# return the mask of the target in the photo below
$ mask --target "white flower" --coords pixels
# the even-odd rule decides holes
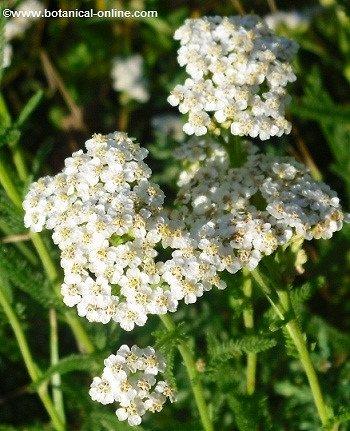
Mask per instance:
[[[103,374],[108,380],[118,382],[125,379],[127,377],[126,362],[125,357],[118,355],[111,355],[107,358],[104,361],[105,368]]]
[[[11,63],[13,50],[11,44],[5,43],[15,39],[21,37],[24,33],[31,25],[35,21],[41,16],[29,15],[29,12],[36,14],[38,14],[44,10],[44,5],[40,1],[34,0],[25,0],[17,7],[17,11],[22,12],[26,16],[16,16],[5,22],[4,31],[4,37],[5,41],[3,53],[3,57],[0,61],[3,68],[7,68]]]
[[[184,132],[188,134],[189,135],[194,135],[199,136],[203,135],[207,133],[207,127],[210,123],[210,118],[208,114],[206,112],[197,110],[199,111],[192,111],[189,113],[189,117],[188,122],[183,127]]]
[[[174,390],[166,381],[162,380],[157,381],[156,376],[159,372],[165,372],[165,362],[152,346],[142,349],[135,345],[131,347],[123,344],[118,350],[117,355],[110,355],[104,362],[105,367],[101,377],[95,377],[91,385],[89,393],[92,399],[103,404],[118,403],[116,414],[120,421],[128,420],[128,424],[132,426],[139,425],[142,421],[142,416],[148,411],[153,412],[157,412],[161,411],[167,398],[173,403],[176,399],[176,395]]]
[[[118,350],[117,353],[117,357],[119,358],[123,358],[121,359],[126,361],[125,362],[128,368],[131,372],[135,372],[139,369],[142,362],[142,349],[135,345],[130,348],[130,347],[126,345],[122,345]]]
[[[138,396],[142,398],[144,398],[148,396],[149,392],[156,382],[154,375],[150,374],[146,374],[146,371],[137,381],[136,385],[138,389]]]
[[[81,293],[81,287],[77,284],[69,284],[63,283],[61,287],[61,292],[63,296],[63,300],[66,305],[70,307],[72,307],[76,305],[80,302],[82,298]]]
[[[116,314],[114,320],[118,322],[123,330],[130,331],[134,329],[135,325],[139,326],[143,326],[147,320],[147,316],[145,308],[136,304],[124,302],[120,304]]]
[[[164,405],[166,401],[166,397],[163,395],[159,393],[153,392],[149,397],[144,403],[146,409],[153,413],[158,412],[159,412],[163,409],[163,405]]]
[[[150,346],[142,350],[142,360],[140,364],[140,369],[145,370],[143,371],[147,374],[157,375],[159,371],[160,372],[164,372],[165,368],[165,363],[163,358],[158,354],[157,353],[154,348]]]
[[[184,299],[186,304],[191,304],[196,302],[197,298],[203,295],[204,287],[200,282],[196,282],[189,279],[185,279],[171,284],[171,291],[175,298],[179,300]]]
[[[116,58],[113,63],[113,67],[111,73],[113,81],[113,86],[116,91],[120,91],[126,94],[128,98],[133,99],[141,103],[147,102],[149,98],[149,94],[146,86],[146,82],[143,76],[143,60],[141,56],[137,54],[124,59],[122,58]]]
[[[109,382],[109,381],[104,378],[96,377],[94,377],[93,381],[90,388],[89,394],[92,399],[92,400],[100,402],[102,404],[110,404],[114,402],[115,400],[114,394],[112,390],[112,388]]]
[[[130,403],[124,406],[117,409],[116,414],[119,420],[119,421],[123,421],[127,420],[130,426],[135,426],[140,425],[142,421],[142,417],[146,411],[146,407],[143,401],[138,398],[134,398]]]
[[[172,403],[176,401],[176,393],[174,389],[165,381],[159,381],[156,386],[155,389],[155,391],[169,398],[169,399]]]
[[[127,376],[116,381],[115,385],[116,397],[115,397],[117,402],[118,401],[122,406],[126,406],[135,398],[138,393],[137,387],[133,384],[133,381],[129,379],[129,375],[125,375]]]
[[[296,44],[284,38],[275,36],[263,21],[254,16],[242,17],[233,17],[206,17],[187,20],[175,33],[174,38],[180,40],[181,46],[178,51],[178,61],[190,76],[183,84],[175,87],[168,98],[168,102],[173,106],[178,106],[181,113],[188,114],[188,122],[182,127],[186,134],[200,136],[206,134],[209,126],[214,130],[216,124],[226,129],[230,128],[232,135],[258,137],[263,140],[290,132],[291,125],[284,117],[285,107],[290,101],[285,89],[286,85],[296,79],[289,63],[297,48]],[[261,94],[265,100],[260,99]],[[266,86],[268,91],[264,92]]]
[[[152,314],[156,314],[158,315],[165,314],[169,311],[174,313],[177,309],[178,305],[178,300],[176,299],[171,291],[166,291],[160,288],[158,288],[153,291],[153,295],[152,302],[148,306],[148,311]]]

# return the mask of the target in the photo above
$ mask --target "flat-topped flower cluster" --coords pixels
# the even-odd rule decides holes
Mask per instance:
[[[248,152],[247,161],[239,168],[230,168],[227,153],[214,142],[206,139],[192,138],[177,155],[186,162],[187,169],[180,178],[180,190],[176,201],[181,210],[173,213],[178,222],[182,218],[181,229],[189,233],[192,249],[192,259],[199,259],[214,266],[217,272],[226,270],[233,274],[243,267],[253,270],[263,257],[275,251],[279,245],[286,244],[293,236],[298,235],[308,240],[322,238],[327,239],[342,228],[344,217],[337,195],[326,184],[314,181],[305,166],[289,157],[277,157],[258,153],[257,148],[249,143],[245,144]]]
[[[186,20],[183,26],[176,30],[174,38],[180,41],[181,46],[177,53],[180,66],[186,66],[186,71],[190,76],[183,84],[175,87],[168,98],[169,103],[174,106],[178,106],[181,113],[188,114],[188,120],[183,129],[187,134],[204,135],[210,130],[220,133],[220,127],[230,128],[232,135],[258,137],[263,140],[290,132],[292,125],[284,118],[285,108],[290,99],[285,88],[289,82],[293,82],[296,78],[289,62],[297,50],[297,44],[283,37],[277,37],[262,20],[254,16],[244,16],[222,17],[216,16]]]
[[[115,133],[107,136],[95,135],[86,142],[86,154],[81,150],[66,159],[64,169],[54,177],[44,177],[32,185],[23,204],[25,211],[25,225],[35,231],[40,231],[45,227],[53,230],[53,239],[61,251],[61,265],[64,270],[64,282],[61,289],[65,304],[71,307],[76,305],[80,316],[86,316],[87,320],[107,323],[112,319],[118,322],[126,330],[132,330],[135,324],[142,325],[147,321],[147,313],[177,308],[170,296],[160,288],[151,289],[150,285],[157,285],[159,281],[158,269],[154,259],[158,253],[154,248],[161,238],[157,221],[165,196],[157,185],[149,181],[151,170],[143,161],[148,152],[122,133]]]
[[[160,412],[167,399],[174,403],[176,397],[174,389],[164,380],[157,380],[157,375],[164,372],[166,366],[164,360],[153,347],[149,347],[142,349],[135,345],[130,348],[126,345],[122,345],[115,355],[111,355],[103,361],[105,366],[101,377],[95,377],[92,382],[89,393],[92,399],[103,404],[119,403],[119,407],[116,411],[117,418],[121,421],[127,420],[130,426],[139,425],[142,421],[142,416],[147,412]]]
[[[117,132],[107,136],[95,135],[86,142],[86,154],[81,150],[66,159],[64,170],[53,177],[44,177],[32,184],[23,204],[25,211],[25,225],[37,233],[45,227],[53,230],[53,239],[61,251],[61,265],[64,271],[64,281],[61,290],[65,304],[70,307],[77,306],[78,314],[93,322],[108,323],[111,319],[119,323],[122,328],[130,332],[136,325],[145,325],[148,314],[163,314],[176,311],[180,299],[190,304],[219,281],[212,278],[215,269],[204,263],[193,266],[191,261],[183,259],[183,251],[189,242],[189,235],[180,231],[176,220],[169,221],[162,209],[164,195],[158,186],[149,180],[151,171],[143,160],[148,152],[123,133]],[[158,250],[169,247],[174,250],[171,259],[161,262]],[[182,248],[181,256],[177,256],[177,248]]]

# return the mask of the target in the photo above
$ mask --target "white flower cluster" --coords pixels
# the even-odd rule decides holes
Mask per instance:
[[[157,381],[156,376],[165,371],[165,362],[157,352],[151,347],[142,349],[135,345],[130,348],[126,345],[122,345],[115,355],[110,355],[104,362],[105,366],[101,377],[95,377],[91,385],[89,393],[92,399],[103,404],[110,404],[116,402],[120,405],[116,412],[117,417],[121,421],[127,420],[129,425],[133,426],[140,425],[142,421],[142,416],[147,412],[160,412],[168,398],[173,403],[176,399],[174,390],[166,381],[162,380]]]
[[[143,58],[138,54],[125,58],[117,58],[114,60],[111,74],[113,81],[113,86],[116,91],[124,93],[127,99],[132,99],[138,102],[143,103],[147,102],[149,98],[149,94],[146,86],[146,82],[143,76]]]
[[[107,323],[111,320],[118,322],[123,329],[129,331],[136,325],[141,326],[145,324],[149,314],[163,314],[176,311],[180,300],[184,300],[186,304],[193,302],[214,284],[221,286],[220,281],[214,277],[215,268],[205,263],[194,262],[186,257],[186,248],[192,244],[189,235],[180,230],[181,224],[175,219],[169,220],[162,210],[164,196],[159,187],[148,180],[152,170],[143,162],[147,152],[123,133],[117,132],[108,136],[96,135],[86,142],[86,154],[81,150],[66,159],[64,170],[53,177],[47,176],[32,184],[23,204],[25,211],[25,225],[37,233],[45,227],[53,230],[53,239],[61,251],[61,265],[64,270],[64,281],[61,290],[65,304],[70,307],[77,306],[78,314],[93,322]],[[171,259],[161,262],[158,251],[169,247],[173,250]]]
[[[6,43],[4,48],[3,61],[3,67],[5,68],[9,66],[11,62],[12,54],[12,46],[8,42],[16,38],[21,37],[34,21],[38,19],[33,16],[29,16],[29,12],[32,13],[39,12],[44,10],[44,4],[37,0],[25,0],[17,7],[17,11],[22,12],[23,15],[14,17],[5,23],[4,31],[4,35]],[[24,15],[28,14],[28,16]]]
[[[177,29],[174,37],[182,43],[177,55],[180,66],[186,66],[186,71],[190,76],[183,84],[175,87],[168,98],[168,102],[173,106],[178,106],[181,113],[188,114],[188,120],[183,129],[187,134],[200,136],[206,134],[208,130],[219,131],[218,126],[231,129],[232,135],[258,137],[263,140],[290,132],[292,125],[284,118],[285,108],[290,98],[285,89],[286,85],[296,79],[289,61],[297,50],[297,44],[287,39],[275,36],[263,21],[254,16],[246,16],[220,17],[217,16],[186,20],[184,25]]]
[[[23,204],[25,211],[25,225],[38,233],[44,228],[53,229],[53,239],[61,251],[61,265],[64,270],[64,283],[61,289],[65,304],[71,307],[76,305],[80,316],[84,316],[90,321],[107,323],[112,319],[118,322],[126,330],[132,330],[135,324],[142,325],[147,321],[147,313],[159,311],[159,307],[167,311],[167,300],[162,289],[158,287],[159,279],[157,265],[154,259],[158,253],[154,247],[159,240],[155,218],[159,213],[164,197],[159,187],[148,180],[151,170],[143,161],[148,152],[123,134],[117,132],[107,136],[95,135],[85,143],[87,153],[80,150],[65,160],[65,168],[54,177],[47,176],[32,184]]]
[[[191,141],[182,152],[182,158],[187,156],[189,160],[200,160],[195,163],[190,163],[190,174],[182,180],[177,202],[181,210],[174,212],[174,217],[178,220],[182,217],[183,222],[181,229],[191,237],[191,260],[212,265],[217,272],[225,270],[234,273],[244,267],[250,270],[255,268],[264,255],[268,255],[275,251],[279,245],[286,244],[293,235],[298,235],[308,240],[322,238],[328,239],[337,231],[342,228],[344,217],[336,193],[325,184],[314,181],[305,167],[290,157],[276,157],[257,153],[257,148],[246,142],[248,150],[248,159],[242,167],[230,168],[226,157],[209,141],[202,140],[195,146]],[[188,247],[185,253],[190,254]]]

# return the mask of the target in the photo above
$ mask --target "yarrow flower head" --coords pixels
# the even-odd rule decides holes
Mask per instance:
[[[186,255],[189,260],[199,265],[210,265],[214,275],[225,270],[233,274],[242,268],[253,270],[264,256],[273,253],[280,245],[287,244],[293,237],[298,236],[308,240],[321,238],[328,239],[343,226],[344,216],[337,195],[328,185],[313,180],[305,166],[289,157],[277,157],[258,153],[257,148],[249,143],[245,143],[248,153],[247,160],[243,166],[236,168],[229,168],[228,157],[209,140],[193,138],[179,154],[182,159],[186,158],[188,174],[182,176],[177,201],[180,211],[174,211],[174,217],[178,220],[182,217],[182,231],[189,234],[191,249],[177,250],[177,256]]]
[[[140,425],[143,417],[146,412],[160,412],[168,398],[173,403],[176,399],[175,390],[164,380],[157,380],[157,376],[165,371],[166,364],[161,356],[153,347],[149,347],[142,349],[135,345],[130,348],[126,345],[122,345],[115,355],[111,355],[103,361],[105,366],[101,377],[95,377],[92,382],[89,393],[92,399],[103,404],[107,404],[118,403],[116,414],[119,420],[123,421],[127,420],[129,425],[133,426]]]
[[[187,134],[200,136],[205,134],[210,130],[220,133],[220,128],[230,128],[232,135],[259,137],[262,141],[272,136],[280,136],[291,131],[291,124],[284,118],[285,108],[290,99],[285,88],[288,83],[295,81],[296,77],[289,62],[297,50],[297,45],[288,39],[275,36],[264,22],[255,16],[246,16],[220,17],[216,16],[187,20],[175,33],[174,38],[180,40],[181,46],[177,53],[180,66],[186,66],[186,71],[190,76],[184,83],[175,87],[168,98],[168,102],[173,106],[178,106],[181,113],[188,114],[188,120],[183,129]]]
[[[206,290],[209,286],[212,272],[192,266],[192,261],[176,255],[178,248],[188,244],[188,238],[180,231],[177,220],[169,220],[162,207],[164,196],[160,188],[149,180],[152,171],[143,161],[148,151],[142,148],[124,133],[117,132],[106,136],[96,135],[86,142],[86,153],[82,149],[65,160],[65,168],[56,175],[43,177],[31,185],[23,204],[25,211],[25,225],[37,233],[44,228],[53,230],[53,240],[61,250],[61,265],[64,271],[64,282],[61,288],[64,303],[70,307],[77,307],[78,314],[93,322],[107,323],[111,320],[118,322],[123,329],[129,331],[136,325],[141,326],[145,324],[149,314],[163,314],[176,311],[180,300],[191,303],[203,294],[203,283],[196,284],[198,277],[206,280]],[[158,252],[163,248],[173,249],[172,259],[162,262]]]
[[[143,76],[143,58],[138,54],[125,58],[117,58],[114,60],[111,74],[113,81],[113,86],[115,90],[123,93],[127,99],[132,99],[138,102],[143,103],[147,102],[149,98],[149,94],[146,85],[146,81]]]
[[[106,136],[96,135],[86,142],[86,153],[81,150],[65,160],[65,168],[54,177],[47,176],[32,184],[23,204],[25,211],[25,225],[37,233],[45,227],[53,230],[53,239],[61,251],[61,265],[64,270],[64,281],[61,290],[65,304],[71,307],[76,305],[80,316],[84,316],[90,321],[106,323],[112,319],[120,323],[121,327],[127,330],[133,329],[134,325],[143,325],[147,319],[147,313],[156,308],[159,297],[163,298],[163,290],[154,288],[159,282],[157,265],[154,259],[158,254],[154,247],[159,240],[156,221],[163,203],[164,195],[158,186],[149,181],[151,170],[143,161],[147,154],[147,150],[142,148],[125,134],[117,132]]]

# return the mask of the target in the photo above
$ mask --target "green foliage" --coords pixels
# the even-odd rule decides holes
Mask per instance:
[[[216,348],[211,347],[211,352],[214,358],[218,360],[226,360],[232,357],[235,357],[243,352],[248,353],[256,353],[264,351],[270,349],[276,345],[276,340],[272,338],[269,338],[257,335],[248,335],[239,338],[227,341],[216,346]]]
[[[34,267],[30,265],[28,261],[24,260],[19,251],[10,246],[0,244],[0,269],[2,276],[5,276],[12,284],[31,297],[43,307],[47,308],[54,306],[58,308],[62,307],[53,291],[53,287],[49,281]]]
[[[252,397],[239,395],[240,396],[229,395],[228,399],[228,403],[234,414],[234,420],[239,431],[257,431],[261,429],[268,431],[273,429],[267,407],[267,399],[257,395]]]
[[[174,328],[173,332],[160,327],[152,334],[155,338],[155,345],[161,352],[167,364],[165,373],[164,374],[166,378],[173,387],[176,388],[176,379],[174,373],[175,361],[175,357],[177,352],[177,348],[180,343],[187,341],[187,330],[185,324],[181,323]]]
[[[299,357],[297,350],[293,341],[288,331],[284,326],[282,329],[284,340],[286,352],[289,357],[292,357],[298,359]]]
[[[305,302],[309,300],[312,297],[315,290],[315,286],[310,283],[306,283],[301,286],[296,288],[291,291],[291,300],[294,312],[299,317],[304,309]]]
[[[9,234],[13,234],[22,233],[25,229],[23,223],[23,215],[17,207],[15,207],[13,203],[9,200],[4,191],[5,190],[0,190],[0,230],[6,231],[3,233]]]
[[[14,127],[18,129],[22,127],[27,122],[29,118],[40,103],[43,97],[43,92],[40,88],[29,100],[24,106],[17,119],[14,124]]]
[[[36,424],[38,425],[30,425],[22,427],[14,427],[10,425],[0,425],[0,431],[41,431],[45,430],[50,431],[53,429],[49,426],[41,424]]]
[[[319,69],[314,67],[309,74],[306,85],[304,89],[304,95],[299,102],[292,104],[292,111],[294,115],[303,119],[317,121],[322,131],[334,158],[331,168],[334,172],[342,178],[346,186],[348,199],[350,199],[350,155],[349,151],[350,133],[350,108],[346,106],[345,107],[335,103],[324,86]]]

